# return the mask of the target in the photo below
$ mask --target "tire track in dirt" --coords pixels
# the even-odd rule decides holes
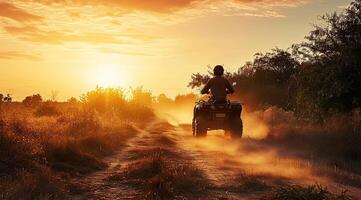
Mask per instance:
[[[97,172],[86,177],[78,182],[85,187],[85,194],[77,196],[77,199],[135,199],[144,198],[147,194],[144,188],[131,186],[126,178],[121,176],[116,182],[108,181],[114,177],[124,174],[128,166],[142,158],[149,156],[152,152],[159,149],[167,154],[165,159],[169,160],[180,159],[176,162],[188,163],[192,163],[203,172],[205,176],[203,192],[207,195],[201,199],[254,199],[260,194],[257,190],[264,185],[257,180],[252,180],[250,187],[259,187],[255,189],[249,188],[245,188],[237,183],[237,179],[243,171],[236,162],[229,158],[227,165],[233,165],[233,167],[226,167],[222,164],[220,164],[220,160],[224,161],[228,155],[218,147],[213,149],[208,147],[204,148],[204,140],[200,141],[191,136],[190,130],[178,127],[173,127],[161,122],[154,122],[145,129],[139,131],[136,137],[129,140],[126,145],[113,156],[104,160],[109,166],[106,170]],[[185,199],[197,199],[190,194]],[[229,140],[225,140],[222,145],[226,146]]]
[[[147,185],[137,184],[142,182],[136,179],[130,181],[126,174],[129,168],[142,164],[142,160],[147,159],[157,153],[161,154],[161,159],[176,166],[179,165],[195,166],[204,176],[201,180],[203,183],[202,191],[193,192],[195,191],[183,192],[171,199],[257,199],[264,193],[268,191],[274,186],[278,186],[295,183],[300,184],[327,183],[328,179],[313,176],[307,163],[305,164],[300,161],[288,160],[277,158],[271,150],[253,143],[249,140],[233,141],[223,138],[225,137],[212,136],[199,140],[192,137],[190,127],[174,127],[164,122],[157,121],[150,124],[143,130],[139,130],[138,134],[127,142],[126,145],[113,156],[104,160],[109,166],[106,170],[97,172],[79,180],[80,185],[84,186],[86,192],[74,197],[81,199],[169,199],[164,197],[154,196],[149,196],[149,189]],[[162,190],[165,185],[160,184],[156,190]],[[337,188],[338,185],[330,185]],[[142,180],[144,177],[137,177]],[[138,181],[134,185],[134,180]],[[150,181],[154,181],[151,177]]]
[[[114,155],[104,159],[104,162],[108,164],[108,168],[104,170],[96,172],[82,178],[73,181],[80,186],[81,194],[72,196],[74,197],[71,198],[80,200],[91,199],[107,200],[114,199],[132,199],[139,195],[137,191],[125,185],[119,185],[115,186],[112,184],[106,181],[106,178],[114,174],[118,173],[122,170],[123,166],[128,164],[126,157],[126,153],[132,147],[133,143],[138,143],[144,140],[145,135],[147,135],[146,131],[139,129],[136,136],[128,140],[128,142],[117,151]]]
[[[190,127],[178,127],[174,132],[179,138],[179,145],[182,150],[187,153],[187,154],[196,165],[205,172],[210,182],[208,189],[209,193],[208,199],[240,200],[255,199],[260,196],[262,191],[268,189],[264,181],[256,179],[245,174],[242,166],[233,159],[233,155],[229,155],[224,151],[232,141],[229,139],[225,139],[222,135],[222,143],[214,144],[208,141],[209,136],[206,138],[199,139],[192,136]],[[252,187],[254,188],[247,188]]]
[[[340,194],[343,190],[347,190],[348,194],[358,199],[361,195],[361,188],[346,184],[339,184],[334,178],[329,176],[324,166],[320,166],[312,162],[295,157],[280,156],[277,152],[283,148],[277,149],[274,147],[250,139],[244,138],[240,140],[233,140],[224,137],[222,133],[213,132],[203,139],[199,140],[191,136],[191,130],[189,126],[181,129],[178,129],[178,134],[183,135],[180,144],[198,164],[201,168],[205,170],[214,186],[213,190],[218,191],[226,199],[256,199],[273,188],[288,185],[301,185],[305,186],[315,184],[320,184],[327,187],[330,191],[336,194]]]
[[[192,162],[180,148],[177,148],[178,142],[178,138],[173,131],[173,127],[167,123],[157,121],[150,124],[143,130],[139,130],[139,133],[133,138],[128,141],[125,146],[114,155],[103,160],[110,166],[105,170],[94,173],[76,181],[80,185],[83,187],[84,194],[76,195],[75,194],[74,199],[132,199],[142,199],[146,197],[148,191],[141,187],[132,185],[132,182],[127,179],[124,175],[130,166],[137,164],[138,161],[153,155],[158,152],[162,152],[162,159],[166,160],[166,162],[172,163],[176,166],[180,160],[183,164]],[[149,196],[148,199],[152,199]]]

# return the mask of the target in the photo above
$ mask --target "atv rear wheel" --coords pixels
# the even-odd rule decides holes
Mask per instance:
[[[243,133],[243,124],[242,119],[236,118],[232,120],[231,125],[230,134],[232,138],[241,138]]]
[[[193,135],[197,137],[203,137],[207,135],[207,130],[206,121],[200,117],[196,117],[193,121]]]

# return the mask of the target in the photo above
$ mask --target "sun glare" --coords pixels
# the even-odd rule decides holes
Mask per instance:
[[[97,85],[103,87],[120,87],[125,86],[127,75],[123,73],[120,67],[111,65],[107,65],[105,66],[101,66],[95,67],[95,68],[92,73],[92,82]]]

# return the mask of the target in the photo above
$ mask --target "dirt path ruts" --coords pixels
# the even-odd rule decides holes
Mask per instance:
[[[173,140],[168,140],[166,134],[168,134],[172,127],[165,123],[161,122],[155,122],[150,124],[143,130],[138,130],[139,132],[136,136],[128,141],[125,146],[112,156],[107,158],[104,161],[110,166],[105,170],[97,172],[75,181],[82,187],[85,192],[79,195],[74,195],[73,199],[105,199],[109,200],[124,199],[138,199],[145,195],[143,191],[128,185],[126,180],[114,182],[107,180],[114,175],[121,174],[125,171],[127,166],[134,162],[139,158],[146,156],[146,151],[150,151],[161,147],[168,144],[162,144]],[[180,149],[174,148],[171,150],[176,153]]]
[[[188,163],[192,163],[200,169],[206,176],[204,192],[208,196],[201,199],[255,199],[272,186],[290,183],[307,184],[324,181],[330,181],[313,176],[308,168],[292,160],[283,160],[276,158],[271,150],[265,149],[261,153],[256,149],[258,145],[246,144],[247,148],[238,143],[219,137],[211,136],[204,140],[197,140],[192,137],[189,128],[172,127],[162,122],[154,122],[134,137],[128,141],[126,145],[113,156],[105,159],[109,166],[106,170],[94,173],[82,179],[77,180],[85,189],[85,193],[73,197],[75,199],[140,199],[146,195],[146,191],[139,187],[134,187],[128,184],[127,180],[122,180],[114,182],[109,181],[109,177],[124,173],[127,167],[141,158],[149,154],[145,153],[158,148],[165,148],[168,154],[180,155],[180,157],[174,158],[170,155],[166,159],[181,159],[176,162]]]

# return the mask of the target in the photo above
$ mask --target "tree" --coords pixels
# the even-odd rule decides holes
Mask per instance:
[[[75,97],[72,97],[68,99],[67,102],[71,104],[75,104],[79,102],[78,101]]]
[[[295,102],[295,111],[301,116],[314,118],[320,120],[335,113],[344,112],[348,112],[353,109],[361,106],[361,0],[356,0],[341,14],[334,13],[330,15],[326,15],[322,17],[326,25],[315,25],[315,29],[306,37],[306,41],[293,47],[294,52],[303,63],[297,76],[294,80],[296,91],[294,96]]]
[[[35,94],[31,96],[28,96],[21,102],[27,106],[35,106],[39,105],[42,101],[42,98],[40,94]]]
[[[228,79],[237,82],[235,97],[240,100],[246,102],[249,107],[252,103],[254,108],[259,108],[264,106],[275,105],[284,108],[293,110],[299,117],[312,119],[320,121],[334,114],[348,112],[356,108],[361,107],[361,0],[354,0],[344,12],[339,14],[335,13],[326,15],[322,17],[323,25],[316,25],[306,38],[306,41],[292,46],[291,51],[278,49],[278,48],[264,54],[260,53],[256,54],[255,58],[252,62],[248,62],[235,73],[226,73]],[[194,88],[200,87],[209,80],[210,74],[198,74],[193,74],[189,87]]]
[[[257,53],[252,65],[253,69],[253,74],[250,74],[256,81],[262,84],[287,85],[290,78],[296,71],[300,64],[288,51],[276,48],[265,54]]]
[[[96,111],[102,113],[111,112],[115,110],[118,110],[122,108],[126,102],[124,92],[122,89],[114,88],[106,88],[98,87],[98,85],[95,89],[83,95],[82,94],[81,100],[87,107],[88,108]]]
[[[225,73],[225,77],[231,82],[237,82],[236,93],[232,97],[242,101],[252,103],[252,107],[259,108],[265,105],[276,105],[285,108],[288,106],[289,95],[288,97],[288,85],[291,77],[295,75],[300,64],[293,54],[285,50],[276,48],[264,54],[260,53],[256,53],[254,61],[248,62],[235,73]],[[191,78],[192,79],[188,86],[192,88],[199,88],[209,80],[212,74],[208,70],[208,74],[193,74]]]
[[[191,80],[188,85],[188,87],[191,87],[192,89],[201,87],[202,85],[206,84],[211,77],[210,78],[210,74],[207,74],[203,75],[205,74],[195,73],[197,74],[192,74],[191,79]]]

